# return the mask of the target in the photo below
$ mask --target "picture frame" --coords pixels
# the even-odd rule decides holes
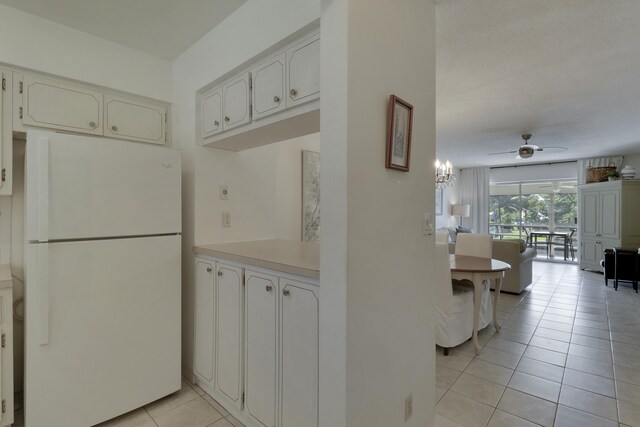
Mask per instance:
[[[390,95],[388,111],[387,133],[386,156],[386,168],[408,172],[410,165],[411,142],[413,106],[395,95]]]
[[[436,216],[440,216],[443,215],[443,189],[441,188],[436,188],[435,197],[436,195],[435,206],[435,210]]]

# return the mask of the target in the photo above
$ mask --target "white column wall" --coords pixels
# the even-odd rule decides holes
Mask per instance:
[[[431,276],[433,271],[434,236],[422,236],[422,214],[434,211],[433,165],[435,159],[435,4],[424,0],[390,1],[323,0],[322,23],[323,32],[322,55],[321,147],[322,155],[321,302],[320,425],[324,427],[393,426],[432,426],[434,410],[435,355]],[[406,173],[384,168],[388,98],[392,93],[414,105],[411,171]],[[413,397],[413,417],[406,423],[404,417],[405,398],[411,393]]]

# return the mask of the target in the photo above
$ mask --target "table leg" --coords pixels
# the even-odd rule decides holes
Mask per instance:
[[[479,318],[479,313],[482,301],[483,286],[482,279],[475,274],[473,275],[474,295],[474,306],[473,329],[472,342],[477,356],[480,352],[480,346],[478,340]]]
[[[567,254],[569,246],[568,243],[568,239],[566,235],[564,238],[564,259],[566,262],[567,258]]]
[[[499,332],[502,326],[498,324],[497,319],[497,314],[496,314],[499,302],[500,293],[502,280],[502,277],[500,277],[495,279],[495,287],[494,292],[495,292],[493,304],[493,325],[497,332]]]

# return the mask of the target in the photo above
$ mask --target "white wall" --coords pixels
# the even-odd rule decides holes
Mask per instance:
[[[322,208],[321,249],[320,425],[324,427],[393,426],[433,426],[435,369],[434,319],[429,277],[433,269],[434,237],[421,235],[422,214],[434,211],[434,187],[424,184],[432,181],[435,155],[435,4],[422,0],[392,2],[385,0],[323,0],[322,24],[321,175]],[[388,99],[394,93],[414,105],[411,169],[408,173],[385,169],[385,146]],[[413,418],[404,423],[404,401],[409,394],[413,394]]]
[[[62,76],[170,102],[172,98],[171,81],[171,62],[135,50],[14,9],[0,4],[0,61],[7,64]]]
[[[277,144],[237,153],[197,146],[196,129],[196,91],[234,69],[319,18],[320,10],[319,0],[273,0],[268,2],[248,1],[173,62],[173,146],[182,150],[183,157],[183,358],[183,373],[192,376],[193,342],[193,263],[192,248],[195,243],[210,243],[226,241],[274,238],[281,232],[277,213],[278,189],[277,162],[282,150]],[[232,211],[232,228],[221,228],[221,211]],[[218,185],[229,185],[230,199],[226,201],[218,200]]]

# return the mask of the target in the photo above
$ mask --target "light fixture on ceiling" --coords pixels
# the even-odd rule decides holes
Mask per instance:
[[[435,164],[435,183],[436,187],[441,189],[447,187],[452,186],[455,181],[455,176],[452,171],[453,169],[452,164],[448,159],[445,163],[441,163],[437,158]]]
[[[518,150],[504,151],[500,152],[488,153],[490,155],[517,154],[515,159],[528,159],[532,157],[536,152],[541,152],[543,151],[547,153],[566,151],[568,149],[565,147],[561,147],[557,146],[553,147],[542,147],[532,144],[527,143],[532,136],[531,134],[522,134],[521,137],[525,143],[519,147]]]

